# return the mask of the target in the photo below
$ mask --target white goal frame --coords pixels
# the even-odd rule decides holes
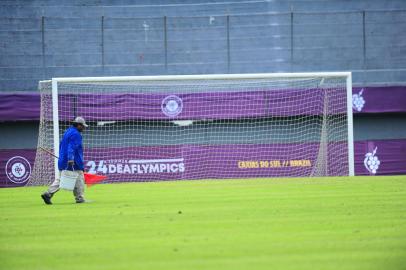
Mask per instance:
[[[353,127],[352,96],[352,72],[305,72],[303,73],[267,73],[245,74],[220,74],[198,75],[170,75],[148,76],[123,76],[101,77],[70,77],[52,78],[52,103],[53,125],[53,134],[54,152],[55,156],[59,156],[59,128],[58,95],[58,83],[103,82],[136,81],[149,81],[153,80],[157,81],[162,80],[168,81],[175,80],[202,80],[243,79],[257,79],[278,78],[282,77],[287,78],[302,78],[311,77],[315,78],[330,77],[346,77],[347,104],[348,156],[349,169],[348,176],[354,176],[354,150]],[[55,178],[58,174],[58,163],[56,158],[55,161]]]

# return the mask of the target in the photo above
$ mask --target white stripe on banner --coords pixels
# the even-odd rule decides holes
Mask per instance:
[[[184,161],[184,158],[180,158],[178,159],[159,159],[141,160],[129,160],[128,163],[142,164],[147,163],[159,163],[182,162]]]

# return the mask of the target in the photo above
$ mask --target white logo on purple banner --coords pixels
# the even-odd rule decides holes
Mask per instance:
[[[19,156],[14,156],[7,161],[5,168],[6,174],[8,178],[10,181],[18,184],[25,183],[29,178],[31,174],[31,166],[29,162],[26,158]]]
[[[359,112],[362,110],[365,104],[365,101],[362,95],[364,90],[363,87],[358,94],[353,94],[352,98],[353,108],[355,110]]]
[[[372,152],[368,152],[365,156],[364,163],[365,168],[371,173],[374,174],[376,174],[378,169],[379,169],[380,161],[378,157],[376,156],[377,148],[376,146],[375,148]]]
[[[104,160],[94,161],[90,160],[85,164],[88,168],[88,172],[92,174],[100,173],[107,174],[146,174],[169,173],[181,173],[185,172],[185,166],[183,158],[170,158],[168,159],[118,159]]]
[[[175,117],[181,113],[183,108],[183,104],[182,99],[175,95],[171,95],[166,97],[165,97],[162,102],[161,107],[162,111],[166,116],[171,117]]]

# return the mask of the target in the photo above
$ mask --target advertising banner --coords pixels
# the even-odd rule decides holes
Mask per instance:
[[[258,177],[290,177],[302,175],[310,175],[315,165],[314,154],[311,150],[297,156],[289,153],[299,153],[292,148],[300,146],[302,150],[305,145],[284,145],[286,151],[276,151],[272,145],[186,145],[114,148],[104,149],[101,156],[101,149],[92,149],[85,152],[86,166],[86,171],[108,176],[108,182],[125,182],[205,179],[247,178]],[[391,140],[359,141],[355,143],[355,167],[356,175],[385,175],[406,174],[406,139],[401,140]],[[13,187],[24,186],[29,180],[34,166],[35,150],[28,150],[16,149],[14,150],[0,150],[0,187]],[[334,166],[339,171],[328,171],[332,175],[344,175],[348,172],[339,170],[340,166]],[[344,160],[337,159],[330,155],[329,161],[343,164]],[[318,149],[313,145],[307,144],[308,149]],[[49,169],[53,169],[52,163]]]
[[[306,114],[317,114],[321,113],[321,108],[312,106],[304,108],[303,104],[304,100],[317,102],[317,98],[321,98],[320,93],[317,89],[272,91],[264,89],[256,91],[240,92],[211,92],[182,94],[178,93],[170,94],[159,93],[127,94],[123,93],[111,94],[80,95],[81,106],[76,106],[78,97],[65,95],[60,105],[61,119],[72,120],[75,113],[84,117],[88,120],[99,120],[164,119],[171,117],[178,119],[215,119],[224,118],[233,119],[241,117],[284,116]],[[354,113],[406,113],[406,86],[389,86],[385,87],[353,87],[352,105]],[[39,120],[40,104],[40,93],[30,92],[22,93],[0,93],[0,121]],[[292,106],[277,109],[282,100],[288,100]],[[338,113],[346,109],[341,107],[331,110]],[[333,101],[330,106],[338,105]],[[205,108],[217,108],[209,111]],[[121,110],[130,107],[132,110]],[[272,106],[273,102],[278,106]]]

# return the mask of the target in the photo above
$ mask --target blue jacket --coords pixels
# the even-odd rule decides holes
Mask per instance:
[[[59,170],[73,170],[72,166],[68,167],[68,160],[74,160],[74,170],[84,170],[83,150],[82,141],[82,137],[79,131],[75,127],[71,127],[66,130],[60,143],[59,153],[58,166]]]

